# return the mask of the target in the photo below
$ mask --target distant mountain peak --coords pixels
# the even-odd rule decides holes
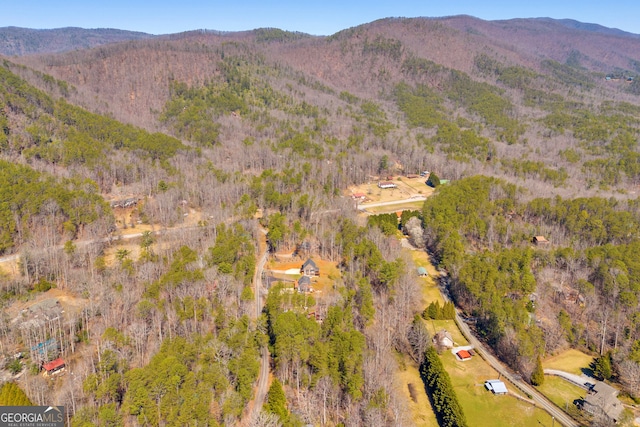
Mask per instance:
[[[544,18],[532,18],[536,20],[557,23],[565,27],[578,30],[610,35],[636,38],[640,38],[640,34],[636,34],[615,28],[608,27],[594,23],[587,23],[571,19],[555,19],[546,17]]]
[[[53,29],[33,29],[11,26],[0,28],[0,54],[8,56],[19,56],[42,53],[58,53],[80,49],[85,49],[118,42],[151,38],[153,35],[145,33],[108,28],[88,29],[76,27],[69,27]]]

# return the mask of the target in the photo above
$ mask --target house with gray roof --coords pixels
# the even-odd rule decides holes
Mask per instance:
[[[319,269],[315,262],[311,259],[310,258],[301,266],[300,273],[306,276],[319,276]]]
[[[303,293],[310,292],[311,278],[308,276],[303,276],[298,280],[297,285],[297,291],[301,293]]]
[[[598,381],[590,387],[587,394],[584,399],[582,407],[585,411],[595,416],[604,416],[615,422],[620,420],[623,409],[623,405],[617,397],[619,391],[613,387],[601,381]]]

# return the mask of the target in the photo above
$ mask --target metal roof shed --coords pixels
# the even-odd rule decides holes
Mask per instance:
[[[505,384],[500,380],[495,379],[497,380],[489,380],[485,382],[485,387],[489,390],[493,392],[495,394],[507,394],[508,391]]]

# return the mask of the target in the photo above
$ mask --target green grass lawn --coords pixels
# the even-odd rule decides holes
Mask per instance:
[[[421,289],[421,296],[420,307],[425,308],[433,301],[437,301],[442,305],[444,304],[444,300],[434,278],[438,278],[439,274],[435,267],[431,264],[430,260],[426,252],[417,250],[410,251],[416,267],[423,267],[427,269],[428,275],[427,277],[418,277],[417,279]]]
[[[580,410],[574,403],[575,401],[584,397],[587,391],[559,377],[555,376],[545,375],[545,380],[542,386],[535,387],[556,405],[572,416],[575,419],[587,423],[587,419],[583,419],[583,414]]]
[[[444,329],[451,333],[452,338],[456,346],[464,346],[468,345],[468,341],[464,337],[458,328],[454,320],[432,320],[428,319],[430,320],[425,320],[427,327],[427,329],[432,336],[440,330]]]
[[[560,370],[578,375],[582,374],[583,367],[588,369],[594,357],[575,349],[570,349],[556,355],[543,360],[543,367],[546,369],[553,369]]]
[[[553,403],[562,408],[567,408],[572,405],[575,400],[584,397],[587,391],[557,376],[545,375],[545,379],[543,385],[537,387],[538,390],[550,399]]]
[[[477,356],[466,362],[459,362],[451,352],[447,351],[441,355],[445,367],[450,376],[459,401],[462,406],[469,426],[480,427],[529,427],[552,426],[552,420],[549,414],[538,408],[511,395],[497,396],[487,391],[484,385],[484,381],[498,378],[497,372],[487,364],[484,360]],[[507,382],[507,388],[511,391],[515,390],[511,384]]]
[[[465,362],[459,362],[450,350],[440,354],[444,365],[451,378],[452,383],[467,420],[467,424],[471,427],[533,427],[552,426],[552,419],[546,412],[511,395],[501,396],[494,395],[485,389],[484,382],[489,379],[496,379],[499,374],[478,355]],[[435,426],[435,417],[425,413],[424,395],[424,386],[415,367],[407,367],[399,373],[399,382],[402,393],[407,395],[413,419],[417,426]],[[439,274],[431,263],[425,251],[411,251],[415,265],[426,267],[430,277],[418,279],[421,286],[421,309],[426,308],[431,301],[439,301],[442,305],[444,301],[433,278]],[[453,320],[429,320],[424,322],[431,335],[443,329],[450,332],[454,341],[457,346],[469,345]],[[421,388],[418,404],[413,403],[405,390],[410,382]],[[513,386],[507,383],[509,391],[515,391]]]

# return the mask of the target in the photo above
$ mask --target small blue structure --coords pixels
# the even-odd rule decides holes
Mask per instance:
[[[39,343],[32,347],[31,350],[40,355],[43,356],[47,354],[51,351],[55,351],[58,350],[57,342],[55,338],[51,338],[47,340]]]

